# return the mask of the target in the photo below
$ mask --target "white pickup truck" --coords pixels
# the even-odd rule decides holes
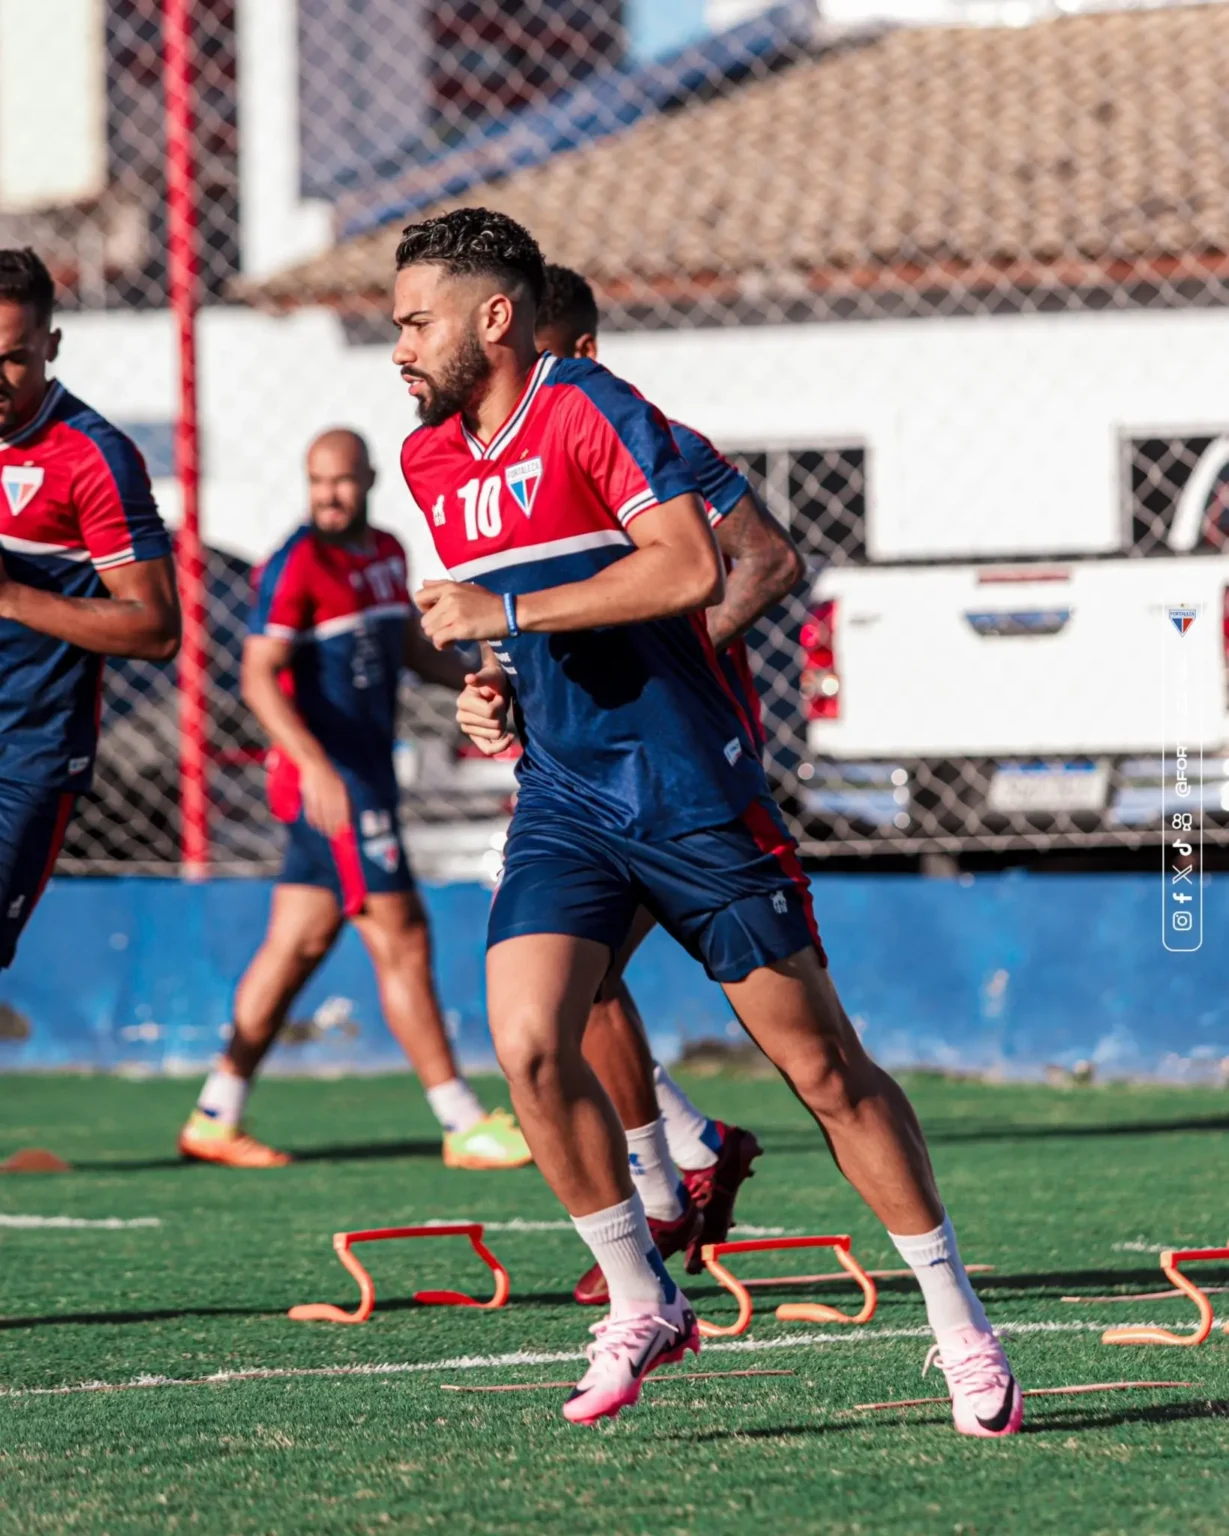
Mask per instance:
[[[1171,809],[1192,807],[1175,792],[1173,755],[1178,745],[1163,717],[1165,689],[1173,696],[1177,671],[1186,679],[1189,731],[1202,738],[1202,810],[1209,821],[1229,823],[1229,556],[1211,552],[1150,557],[826,568],[816,579],[802,638],[802,694],[808,752],[797,768],[802,821],[844,836],[891,832],[892,839],[1031,841],[1048,832],[1100,833],[1116,841],[1133,831],[1144,840]],[[1170,541],[1184,537],[1177,520]]]

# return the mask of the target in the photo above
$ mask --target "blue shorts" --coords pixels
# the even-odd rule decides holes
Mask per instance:
[[[0,780],[0,969],[12,964],[20,934],[38,902],[60,852],[77,796],[72,792]]]
[[[396,804],[366,804],[349,784],[355,824],[333,841],[309,824],[302,810],[288,828],[289,836],[278,883],[319,887],[333,892],[347,917],[361,912],[367,895],[413,891],[414,883],[401,838]]]
[[[550,933],[591,939],[619,951],[637,909],[644,906],[717,982],[738,982],[756,969],[814,946],[826,964],[814,916],[809,885],[775,803],[765,796],[753,802],[737,821],[659,842],[645,842],[605,829],[560,806],[518,804],[504,849],[504,869],[489,917],[488,947],[519,935]]]

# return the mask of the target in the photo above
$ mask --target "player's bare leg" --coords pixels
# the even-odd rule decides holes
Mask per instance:
[[[609,1283],[611,1317],[595,1327],[589,1367],[563,1410],[573,1422],[593,1422],[635,1402],[647,1372],[699,1347],[694,1315],[667,1273],[648,1230],[644,1207],[629,1175],[625,1137],[612,1103],[584,1058],[582,1040],[590,1006],[609,964],[610,950],[595,941],[554,934],[516,936],[493,945],[488,952],[488,1004],[495,1049],[512,1091],[513,1103],[538,1166],[572,1218]]]
[[[344,921],[337,899],[324,888],[286,884],[274,886],[269,926],[264,941],[237,986],[234,1003],[233,1030],[222,1064],[235,1075],[248,1080],[255,1074],[286,1020],[292,1002],[331,950]]]
[[[777,1066],[818,1123],[843,1174],[880,1219],[918,1278],[952,1393],[957,1428],[970,1435],[993,1436],[1018,1431],[1023,1417],[1019,1388],[964,1269],[950,1221],[945,1214],[921,1129],[904,1091],[865,1052],[814,949],[806,949],[783,961],[759,968],[741,982],[724,984],[725,993],[751,1036]]]
[[[244,1168],[280,1166],[291,1160],[242,1132],[242,1117],[251,1081],[284,1024],[294,999],[332,948],[344,920],[337,899],[325,888],[281,883],[274,887],[269,924],[263,943],[239,982],[235,995],[231,1038],[208,1078],[193,1113],[180,1136],[179,1147],[184,1156]]]
[[[353,920],[375,967],[383,1013],[390,1029],[428,1091],[457,1077],[456,1066],[447,1037],[432,978],[430,934],[418,896],[410,891],[368,895],[363,912]]]
[[[654,1062],[641,1018],[620,971],[612,969],[590,1011],[584,1038],[584,1054],[609,1096],[623,1125],[628,1127],[646,1124],[660,1115],[654,1084]]]
[[[612,1101],[625,1132],[631,1178],[646,1212],[650,1233],[663,1259],[690,1248],[699,1241],[703,1219],[671,1157],[667,1135],[654,1090],[654,1063],[634,1004],[620,976],[617,960],[600,995],[592,1006],[585,1029],[584,1054]],[[607,1281],[599,1264],[592,1264],[574,1285],[573,1298],[581,1305],[605,1306],[609,1300]]]
[[[584,1035],[584,1053],[609,1095],[624,1127],[643,1126],[659,1116],[653,1077],[654,1064],[644,1025],[623,979],[625,968],[656,923],[647,909],[638,909],[628,936],[619,953],[613,957],[589,1016]]]
[[[725,984],[725,993],[750,1035],[775,1064],[819,1124],[843,1173],[892,1234],[913,1234],[931,1231],[942,1219],[942,1206],[920,1126],[903,1091],[865,1052],[815,951],[807,949],[787,960],[755,970],[743,982]]]
[[[644,1204],[653,1236],[664,1259],[685,1250],[687,1271],[701,1273],[703,1244],[725,1240],[731,1225],[735,1195],[761,1148],[751,1133],[707,1119],[694,1108],[652,1056],[644,1023],[624,979],[624,969],[656,922],[650,913],[641,907],[625,943],[612,962],[588,1017],[583,1052],[612,1100],[626,1132],[633,1179]],[[572,1295],[582,1305],[605,1305],[609,1297],[600,1268],[594,1265],[578,1280]]]
[[[384,1019],[417,1073],[432,1108],[444,1129],[444,1156],[447,1166],[477,1169],[513,1168],[527,1164],[531,1157],[522,1136],[504,1112],[488,1113],[459,1071],[447,1035],[432,976],[430,930],[416,891],[369,893],[362,913],[353,920],[375,967]]]
[[[581,1044],[590,1004],[608,967],[609,949],[593,941],[552,934],[515,937],[492,946],[487,955],[488,1008],[495,1051],[510,1087],[513,1105],[540,1171],[572,1217],[583,1217],[628,1199],[633,1194],[623,1130],[609,1098],[585,1060]]]
[[[291,1160],[242,1132],[242,1117],[253,1078],[284,1025],[294,1000],[330,951],[345,921],[339,903],[329,888],[279,883],[274,888],[269,927],[264,941],[236,989],[231,1040],[209,1076],[178,1144],[184,1156],[245,1168],[283,1165]],[[428,1100],[443,1129],[445,1159],[450,1166],[485,1169],[522,1167],[530,1158],[522,1136],[504,1113],[488,1114],[455,1065],[431,982],[429,934],[414,893],[368,894],[365,910],[355,920],[376,969],[382,1004],[390,1028],[423,1080]]]

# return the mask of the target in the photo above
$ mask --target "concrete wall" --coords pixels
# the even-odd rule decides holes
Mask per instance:
[[[789,326],[609,336],[603,358],[669,412],[728,444],[854,442],[869,447],[869,543],[873,557],[1111,550],[1122,541],[1122,507],[1117,445],[1122,432],[1213,430],[1229,426],[1229,310]],[[352,423],[370,435],[383,476],[375,494],[375,516],[410,539],[420,574],[435,568],[427,531],[411,525],[396,466],[399,445],[416,416],[390,361],[392,335],[380,346],[347,347],[337,317],[318,309],[278,320],[239,308],[208,311],[201,320],[201,376],[205,475],[203,517],[207,540],[259,559],[301,517],[301,456],[310,437],[327,424]],[[118,421],[169,421],[174,413],[174,353],[169,319],[158,313],[66,316],[61,374],[69,386]],[[175,488],[162,485],[168,512],[175,515]]]
[[[1229,877],[1213,877],[1205,888],[1205,945],[1196,955],[1173,955],[1161,947],[1161,877],[1003,875],[937,882],[906,877],[832,875],[815,880],[817,911],[845,1005],[872,1050],[883,1062],[1036,1077],[1048,1066],[1091,1061],[1100,1076],[1156,1076],[1176,1080],[1217,1080],[1229,1059],[1229,988],[1222,936],[1229,926]],[[229,1015],[231,992],[263,929],[269,893],[266,881],[218,881],[197,885],[161,880],[54,880],[24,938],[14,968],[0,975],[0,1071],[69,1066],[173,1073],[198,1071],[216,1048]],[[371,974],[357,937],[349,931],[294,1010],[298,1042],[282,1045],[271,1060],[272,1070],[326,1073],[395,1069],[403,1062],[381,1021]],[[489,892],[477,884],[425,887],[435,932],[439,991],[461,1058],[470,1066],[490,1064],[482,960]],[[741,1038],[723,996],[672,941],[656,932],[628,973],[659,1055],[672,1060],[685,1040]]]

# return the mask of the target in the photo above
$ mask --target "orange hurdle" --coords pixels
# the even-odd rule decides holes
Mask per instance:
[[[1167,1329],[1152,1325],[1130,1325],[1111,1328],[1102,1333],[1101,1343],[1106,1344],[1150,1344],[1189,1347],[1201,1344],[1209,1337],[1215,1322],[1212,1304],[1203,1291],[1178,1270],[1180,1263],[1229,1259],[1229,1247],[1185,1250],[1164,1250],[1160,1256],[1160,1267],[1173,1286],[1188,1297],[1199,1311],[1199,1323],[1193,1334],[1176,1334]],[[1229,1324],[1225,1324],[1225,1331],[1229,1333]]]
[[[325,1321],[350,1324],[363,1323],[371,1316],[375,1306],[375,1288],[369,1273],[351,1250],[353,1244],[388,1239],[463,1236],[468,1238],[475,1253],[493,1273],[495,1290],[492,1299],[482,1301],[461,1292],[446,1290],[417,1291],[412,1299],[420,1305],[466,1306],[486,1310],[503,1307],[509,1299],[510,1283],[508,1272],[483,1243],[483,1225],[479,1223],[457,1223],[444,1225],[389,1228],[334,1233],[333,1247],[342,1264],[359,1285],[360,1303],[352,1314],[341,1307],[326,1303],[301,1304],[291,1308],[288,1315],[294,1321]]]
[[[877,1305],[877,1290],[874,1282],[851,1253],[851,1238],[847,1235],[767,1238],[708,1244],[701,1249],[706,1270],[738,1300],[739,1314],[734,1324],[726,1326],[700,1321],[699,1330],[704,1337],[738,1336],[747,1330],[753,1314],[753,1300],[747,1287],[718,1260],[720,1255],[749,1252],[812,1247],[827,1247],[833,1249],[838,1262],[860,1286],[863,1296],[863,1308],[855,1315],[847,1314],[834,1307],[819,1303],[788,1303],[777,1306],[775,1315],[779,1320],[855,1324],[867,1323],[873,1316]]]

